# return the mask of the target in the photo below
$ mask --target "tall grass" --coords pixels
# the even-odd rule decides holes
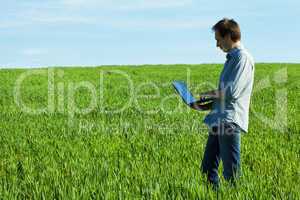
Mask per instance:
[[[200,165],[207,137],[207,130],[202,121],[207,113],[194,111],[187,108],[175,93],[171,85],[172,80],[185,80],[189,77],[189,86],[195,95],[216,86],[222,65],[115,66],[88,68],[54,68],[54,110],[34,114],[26,113],[14,101],[16,82],[26,70],[0,70],[0,194],[1,199],[133,199],[222,199],[300,199],[300,171],[299,94],[300,64],[257,64],[255,74],[255,87],[251,104],[249,133],[242,135],[242,167],[243,175],[236,187],[231,187],[222,179],[221,190],[217,193],[207,186],[205,177],[200,174]],[[48,105],[48,78],[44,75],[35,75],[25,79],[20,88],[22,101],[27,106],[33,108],[42,108]],[[88,82],[96,88],[97,104],[87,113],[70,112],[70,85],[75,85],[83,81]],[[79,110],[88,107],[93,97],[91,92],[84,88],[80,88],[74,92],[72,101]],[[286,94],[287,104],[278,105],[276,94]],[[110,112],[124,106],[132,95],[133,91],[134,98],[123,111],[116,113]],[[118,74],[115,70],[126,73],[133,84],[133,89],[124,75]],[[284,69],[287,73],[287,80],[284,80]],[[287,124],[283,121],[286,114]],[[262,116],[270,121],[263,120]],[[101,83],[101,73],[103,78]]]

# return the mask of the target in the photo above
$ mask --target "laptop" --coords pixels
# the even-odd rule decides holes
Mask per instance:
[[[203,103],[208,103],[212,101],[212,99],[207,99],[201,100],[201,101],[194,98],[194,97],[187,87],[186,83],[182,81],[173,81],[172,85],[181,97],[184,102],[190,107],[194,108],[194,109],[196,108],[192,107],[192,104],[197,102],[198,103],[202,104]],[[203,109],[197,108],[197,110],[201,110]]]
[[[173,84],[174,87],[183,100],[187,105],[189,105],[197,101],[193,96],[189,90],[188,89],[186,84],[184,83],[186,82],[180,81],[174,81]]]

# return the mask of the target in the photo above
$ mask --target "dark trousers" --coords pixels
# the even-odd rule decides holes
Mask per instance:
[[[240,151],[241,131],[238,126],[232,123],[224,123],[217,127],[214,127],[210,130],[206,146],[201,168],[202,172],[206,174],[209,182],[216,186],[220,185],[219,184],[218,169],[220,160],[222,160],[223,166],[223,175],[226,180],[235,182],[238,177],[240,173]]]

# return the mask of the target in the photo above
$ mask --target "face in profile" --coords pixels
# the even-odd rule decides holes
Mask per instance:
[[[230,39],[229,35],[227,35],[223,38],[219,33],[217,30],[215,33],[216,46],[220,48],[222,51],[227,52],[229,51],[232,43],[231,37]]]

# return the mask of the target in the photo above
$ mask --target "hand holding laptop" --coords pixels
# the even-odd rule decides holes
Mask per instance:
[[[212,99],[210,100],[216,99],[220,97],[220,91],[218,90],[213,90],[209,91],[206,91],[208,92],[202,93],[200,94],[201,98]]]
[[[213,102],[205,103],[203,103],[203,100],[198,100],[200,101],[197,101],[193,103],[190,104],[190,107],[196,110],[203,110],[203,111],[207,110],[211,110],[212,108],[212,106]]]
[[[183,81],[174,81],[173,84],[174,87],[185,103],[190,107],[196,110],[208,110],[212,108],[213,98],[211,97],[201,96],[199,100],[195,99],[191,93],[188,89],[186,85]]]

